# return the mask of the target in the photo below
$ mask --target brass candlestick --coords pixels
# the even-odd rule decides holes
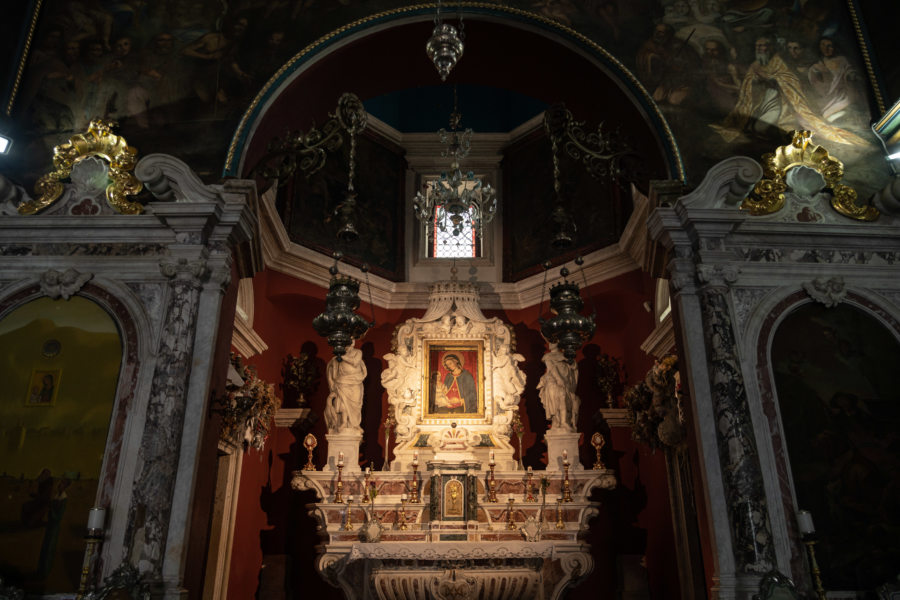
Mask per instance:
[[[407,500],[406,495],[402,495],[401,498],[401,506],[398,517],[398,528],[401,530],[407,530],[406,515],[405,508]]]
[[[86,547],[78,591],[76,596],[76,600],[82,600],[88,594],[91,583],[91,577],[98,546],[102,543],[104,536],[105,508],[92,508],[89,513],[88,526],[85,537]]]
[[[314,435],[308,432],[304,439],[303,445],[307,449],[308,453],[308,459],[307,463],[303,468],[304,470],[313,471],[317,470],[313,461],[313,450],[317,445],[317,441]]]
[[[568,503],[573,501],[571,493],[571,488],[569,478],[569,462],[567,458],[563,462],[564,470],[563,493],[563,501]]]
[[[565,528],[565,524],[562,518],[561,505],[563,500],[561,497],[557,497],[557,507],[556,511],[557,513],[557,517],[556,528],[561,530]]]
[[[514,499],[511,494],[508,499],[507,518],[507,523],[506,530],[515,530],[516,526],[513,517],[513,509]]]
[[[601,451],[605,444],[605,437],[598,432],[595,432],[591,438],[591,442],[595,449],[596,453],[596,461],[593,466],[593,470],[602,470],[606,469],[601,457]]]
[[[347,511],[345,524],[343,528],[344,531],[353,531],[353,526],[351,522],[351,517],[353,497],[352,495],[348,496],[347,507]]]
[[[342,471],[344,467],[344,464],[342,460],[339,460],[337,464],[338,470],[338,475],[337,480],[335,486],[334,503],[343,503],[343,496],[342,494],[343,490]]]
[[[409,503],[420,503],[420,497],[417,476],[418,464],[417,459],[414,459],[412,466],[413,471],[412,480],[410,484],[410,488]]]
[[[489,493],[488,502],[492,503],[496,503],[498,502],[496,494],[496,483],[494,473],[495,466],[492,459],[489,465],[489,470],[488,489]]]
[[[533,481],[534,475],[532,467],[528,467],[527,475],[526,490],[526,495],[525,502],[537,502],[536,498],[534,495],[534,483]]]
[[[365,473],[363,492],[361,503],[369,503],[370,500],[369,495],[369,483],[371,474],[369,466],[367,467]]]
[[[826,600],[826,594],[821,577],[821,572],[816,560],[814,546],[816,544],[816,540],[811,537],[806,538],[808,539],[804,539],[804,543],[807,547],[810,559],[811,568],[815,584],[816,592],[818,600]]]

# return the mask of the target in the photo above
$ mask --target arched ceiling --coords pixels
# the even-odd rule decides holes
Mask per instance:
[[[594,125],[600,122],[623,128],[647,160],[648,171],[659,177],[668,175],[660,138],[631,94],[625,91],[626,85],[581,51],[565,44],[561,38],[551,39],[546,32],[525,28],[519,23],[492,18],[466,17],[465,22],[465,54],[448,78],[446,97],[451,97],[450,85],[456,84],[471,89],[475,86],[491,89],[492,100],[506,96],[519,108],[531,103],[534,107],[562,102],[580,119]],[[438,74],[425,53],[424,46],[433,26],[429,19],[379,29],[320,54],[318,58],[304,63],[267,104],[262,115],[257,117],[242,163],[242,173],[247,174],[265,152],[269,141],[289,130],[307,130],[313,122],[322,124],[342,93],[352,92],[387,114],[391,112],[385,101],[393,99],[407,103],[420,97],[422,118],[410,122],[446,122],[446,106],[435,106],[433,88],[441,85]],[[481,106],[466,106],[469,100],[464,93],[460,108],[464,117],[470,110],[481,123],[492,121]],[[498,111],[509,107],[492,101]]]

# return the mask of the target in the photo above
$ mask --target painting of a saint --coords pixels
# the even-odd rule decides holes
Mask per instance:
[[[482,351],[480,342],[461,345],[430,344],[426,356],[427,363],[426,368],[428,397],[426,406],[428,415],[434,416],[453,415],[469,415],[474,416],[482,412],[483,403]]]
[[[25,401],[25,406],[52,406],[55,402],[58,391],[60,372],[59,370],[34,370],[30,379],[27,393]]]

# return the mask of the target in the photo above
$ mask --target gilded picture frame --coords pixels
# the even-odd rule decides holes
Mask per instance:
[[[423,376],[423,410],[425,419],[436,419],[483,418],[485,413],[484,392],[484,345],[482,340],[450,340],[448,341],[425,341]]]
[[[24,405],[32,407],[49,407],[55,405],[59,391],[61,373],[61,369],[34,369],[29,379],[29,383],[24,398]]]

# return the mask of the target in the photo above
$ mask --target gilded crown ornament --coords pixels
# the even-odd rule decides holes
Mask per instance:
[[[137,150],[128,144],[126,139],[111,132],[118,125],[114,121],[95,119],[90,122],[87,132],[74,135],[66,142],[55,147],[53,151],[53,170],[40,178],[35,185],[36,198],[24,203],[18,207],[18,213],[28,215],[38,213],[53,204],[62,194],[64,187],[60,181],[69,177],[75,165],[86,158],[97,156],[108,163],[107,175],[110,182],[106,188],[106,198],[112,208],[123,214],[138,214],[143,212],[143,205],[126,197],[138,194],[144,186],[132,173],[136,163]]]
[[[812,142],[812,132],[805,130],[793,131],[790,144],[778,147],[773,153],[764,154],[762,158],[764,175],[740,206],[754,216],[770,215],[779,211],[785,206],[785,192],[789,190],[803,196],[812,197],[824,190],[831,192],[831,207],[840,214],[858,221],[875,221],[881,213],[873,206],[857,203],[857,191],[841,182],[844,174],[843,163],[830,155],[825,148]]]

